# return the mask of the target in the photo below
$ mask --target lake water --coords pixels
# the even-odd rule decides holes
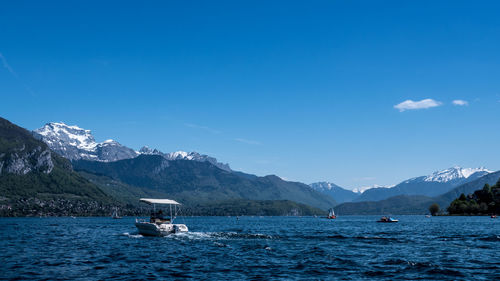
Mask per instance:
[[[249,279],[277,280],[283,279],[358,280],[432,279],[437,280],[500,280],[500,220],[487,217],[450,217],[396,216],[401,222],[392,224],[375,223],[379,216],[344,216],[334,220],[309,217],[242,217],[238,220],[234,217],[197,217],[181,218],[176,221],[185,224],[191,229],[189,233],[160,238],[139,236],[136,231],[133,217],[116,220],[104,218],[0,218],[0,279],[47,279],[96,280],[165,279],[184,278],[220,280]]]

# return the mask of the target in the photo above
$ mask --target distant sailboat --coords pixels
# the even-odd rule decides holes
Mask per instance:
[[[329,213],[327,217],[329,219],[336,219],[336,216],[333,208],[330,208],[329,211]]]
[[[112,216],[113,219],[120,219],[123,218],[119,216],[117,210],[117,208],[114,208],[114,210]]]

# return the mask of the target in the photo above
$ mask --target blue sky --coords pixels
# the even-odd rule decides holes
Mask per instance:
[[[167,152],[177,150],[197,151],[211,155],[239,170],[260,175],[275,174],[287,179],[305,182],[332,181],[348,189],[375,184],[388,185],[455,165],[470,167],[484,166],[493,170],[499,170],[500,51],[500,3],[496,1],[151,1],[144,3],[121,1],[11,1],[3,3],[0,12],[0,116],[28,129],[35,129],[50,121],[61,121],[92,130],[98,142],[111,138],[135,149],[148,145]]]

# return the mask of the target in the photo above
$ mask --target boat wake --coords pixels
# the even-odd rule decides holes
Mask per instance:
[[[131,234],[127,232],[121,234],[130,238],[142,238],[145,237],[137,233]]]
[[[175,239],[179,239],[202,240],[224,240],[245,239],[275,239],[280,237],[263,234],[257,233],[248,233],[226,232],[184,232],[182,233],[178,233],[166,236],[164,238]]]

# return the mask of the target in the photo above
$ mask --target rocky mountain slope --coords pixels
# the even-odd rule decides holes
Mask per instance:
[[[103,213],[108,212],[106,205],[113,203],[113,199],[96,186],[73,171],[69,161],[52,152],[45,143],[34,138],[30,132],[11,123],[7,119],[0,118],[0,215],[11,215],[44,214],[57,212],[62,210],[62,214],[74,214]]]

